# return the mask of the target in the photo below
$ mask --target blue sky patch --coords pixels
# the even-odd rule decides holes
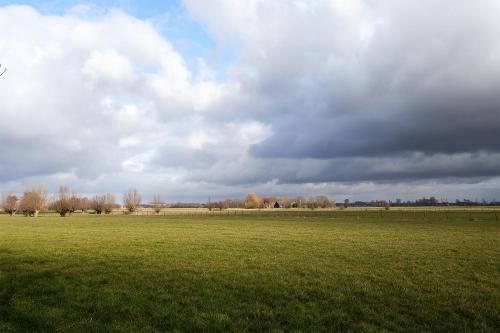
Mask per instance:
[[[114,9],[119,9],[140,19],[151,21],[162,35],[166,38],[183,57],[188,67],[196,78],[198,66],[198,59],[203,58],[208,65],[215,71],[216,75],[215,79],[220,82],[225,80],[227,68],[234,62],[238,54],[237,49],[218,48],[216,43],[200,23],[193,19],[179,0],[153,1],[106,0],[90,1],[59,0],[37,1],[33,0],[25,1],[10,1],[0,0],[0,6],[17,5],[30,5],[44,15],[62,15],[66,13],[72,8],[78,5],[89,5],[103,11]]]

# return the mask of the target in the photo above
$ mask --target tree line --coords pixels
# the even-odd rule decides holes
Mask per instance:
[[[55,211],[62,217],[70,215],[76,211],[87,212],[91,210],[96,214],[110,214],[115,210],[122,207],[117,203],[115,195],[110,193],[95,196],[90,198],[81,196],[71,192],[69,188],[65,186],[61,186],[53,197],[49,198],[47,191],[41,187],[33,187],[25,190],[21,198],[12,193],[7,193],[2,195],[2,207],[4,212],[12,216],[19,212],[26,216],[37,217],[40,211],[45,210]],[[141,206],[142,197],[137,189],[129,189],[123,196],[123,206],[130,212],[134,212]],[[156,194],[153,199],[151,205],[158,214],[162,208],[166,207],[166,203],[162,200],[160,195]]]
[[[115,210],[122,207],[117,201],[114,194],[108,193],[90,197],[81,196],[73,192],[66,186],[60,186],[56,194],[50,197],[45,189],[41,187],[32,187],[26,190],[20,197],[12,193],[3,193],[1,203],[3,211],[11,216],[20,213],[26,216],[37,217],[40,211],[47,210],[56,212],[62,217],[70,215],[77,211],[84,213],[91,211],[96,214],[110,214]],[[335,208],[336,204],[325,196],[316,196],[306,199],[302,197],[291,198],[287,197],[261,197],[254,193],[249,193],[243,200],[238,199],[209,202],[198,206],[212,210],[223,210],[231,208],[259,209],[266,208]],[[132,188],[123,194],[123,206],[128,212],[133,213],[143,206],[151,207],[158,215],[162,209],[167,207],[167,203],[163,200],[159,194],[155,194],[152,201],[147,205],[142,205],[142,197],[137,189]],[[170,206],[177,207],[178,203]]]
[[[254,193],[248,193],[243,202],[238,202],[235,200],[230,201],[230,206],[236,205],[237,206],[241,205],[245,208],[249,209],[264,208],[308,208],[312,209],[321,208],[336,208],[336,202],[329,199],[327,196],[323,195],[313,196],[306,199],[304,196],[292,197],[279,197],[273,196],[265,197],[261,197]]]
[[[205,207],[211,210],[217,209],[222,210],[230,208],[249,209],[259,209],[282,208],[288,209],[293,208],[307,208],[311,209],[322,208],[336,208],[336,202],[323,195],[313,196],[306,199],[305,197],[301,196],[296,197],[276,196],[261,197],[254,193],[248,193],[244,199],[230,199],[222,201],[216,201],[214,202],[210,201],[205,205],[197,205],[197,207]]]

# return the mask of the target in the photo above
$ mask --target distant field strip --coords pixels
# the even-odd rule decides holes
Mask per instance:
[[[405,208],[407,207],[398,207],[387,210],[383,208],[373,207],[367,208],[331,209],[318,209],[314,210],[308,209],[242,209],[214,210],[210,211],[202,208],[172,209],[162,209],[158,215],[151,209],[142,209],[133,213],[130,213],[124,209],[114,211],[112,215],[158,216],[220,216],[224,215],[229,216],[266,216],[270,217],[291,216],[317,216],[347,218],[359,218],[406,219],[442,219],[447,220],[451,219],[488,220],[500,220],[500,207],[478,207],[466,208],[456,207],[452,208],[440,207],[433,208],[425,207]],[[40,216],[60,216],[55,212],[41,212]],[[82,215],[82,213],[78,212],[73,215]]]

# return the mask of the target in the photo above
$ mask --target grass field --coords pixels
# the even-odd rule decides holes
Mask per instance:
[[[426,331],[461,332],[469,331],[496,332],[500,331],[500,224],[493,213],[476,213],[473,217],[463,212],[441,212],[434,214],[407,214],[400,212],[347,213],[298,211],[286,213],[263,213],[244,216],[232,215],[196,216],[105,216],[85,215],[66,218],[51,217],[29,218],[0,216],[0,332],[152,332],[175,331],[285,331],[420,332]]]

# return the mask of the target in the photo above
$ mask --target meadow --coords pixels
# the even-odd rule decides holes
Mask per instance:
[[[192,332],[261,331],[434,332],[498,332],[500,328],[500,223],[494,211],[403,211],[293,211],[210,214],[197,213],[167,214],[163,216],[113,216],[79,215],[63,218],[52,216],[33,218],[0,216],[0,332]]]

